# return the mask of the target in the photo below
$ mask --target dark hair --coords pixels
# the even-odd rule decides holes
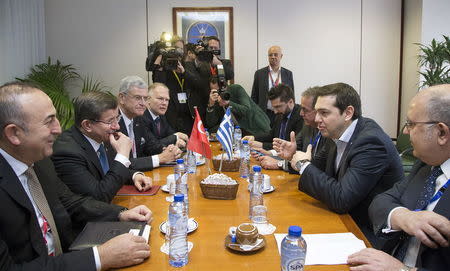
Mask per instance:
[[[111,109],[115,109],[118,107],[118,103],[116,97],[108,93],[96,91],[92,91],[81,94],[74,102],[75,120],[75,124],[79,129],[81,126],[81,122],[84,120],[98,120],[104,112]]]
[[[268,98],[269,100],[273,100],[277,98],[280,98],[280,101],[283,102],[288,102],[292,99],[295,103],[295,98],[293,90],[288,86],[284,84],[278,84],[270,89],[268,93]]]
[[[317,101],[318,97],[325,96],[336,96],[336,101],[334,106],[338,108],[341,114],[345,111],[348,106],[354,106],[354,113],[352,117],[352,121],[358,118],[362,115],[361,108],[361,101],[359,95],[353,87],[347,84],[343,83],[336,83],[332,84],[326,85],[322,87],[317,91],[317,95],[314,99],[313,105],[315,105]]]
[[[216,36],[211,36],[207,37],[208,44],[210,40],[217,40],[215,41],[219,42],[219,46],[221,44],[220,39]]]
[[[12,123],[17,125],[21,127],[27,132],[27,124],[26,116],[23,111],[23,108],[19,99],[19,96],[22,95],[40,91],[39,87],[36,86],[31,83],[25,82],[13,81],[0,86],[0,139],[3,138],[3,129],[8,125]]]

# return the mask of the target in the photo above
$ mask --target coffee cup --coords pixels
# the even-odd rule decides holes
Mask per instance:
[[[175,194],[175,178],[174,174],[171,174],[166,177],[166,182],[167,190],[168,188],[170,194]]]
[[[249,223],[243,223],[238,226],[236,230],[236,240],[238,244],[245,245],[252,245],[257,241],[258,235],[258,230],[253,224]]]
[[[267,191],[271,189],[271,183],[270,176],[266,174],[263,174],[263,191]]]

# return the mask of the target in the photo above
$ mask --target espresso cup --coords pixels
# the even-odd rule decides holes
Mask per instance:
[[[271,183],[270,176],[266,174],[263,174],[263,191],[268,191],[271,187]]]
[[[245,245],[250,245],[254,244],[257,240],[258,236],[258,230],[253,224],[249,223],[243,223],[238,226],[236,230],[236,240],[238,244]]]
[[[166,181],[167,189],[168,189],[170,194],[175,194],[175,178],[174,174],[171,174],[166,177]]]

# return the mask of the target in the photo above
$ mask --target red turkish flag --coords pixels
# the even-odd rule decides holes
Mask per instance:
[[[189,140],[187,144],[187,149],[197,153],[203,155],[209,159],[211,159],[211,150],[208,138],[207,138],[205,130],[198,112],[197,108],[195,106],[195,119],[192,131]]]

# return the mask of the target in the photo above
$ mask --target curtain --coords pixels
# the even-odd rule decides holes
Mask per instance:
[[[46,61],[45,53],[45,23],[44,0],[0,0],[0,84],[13,80],[17,77],[21,78],[28,74],[31,67],[36,64]]]

